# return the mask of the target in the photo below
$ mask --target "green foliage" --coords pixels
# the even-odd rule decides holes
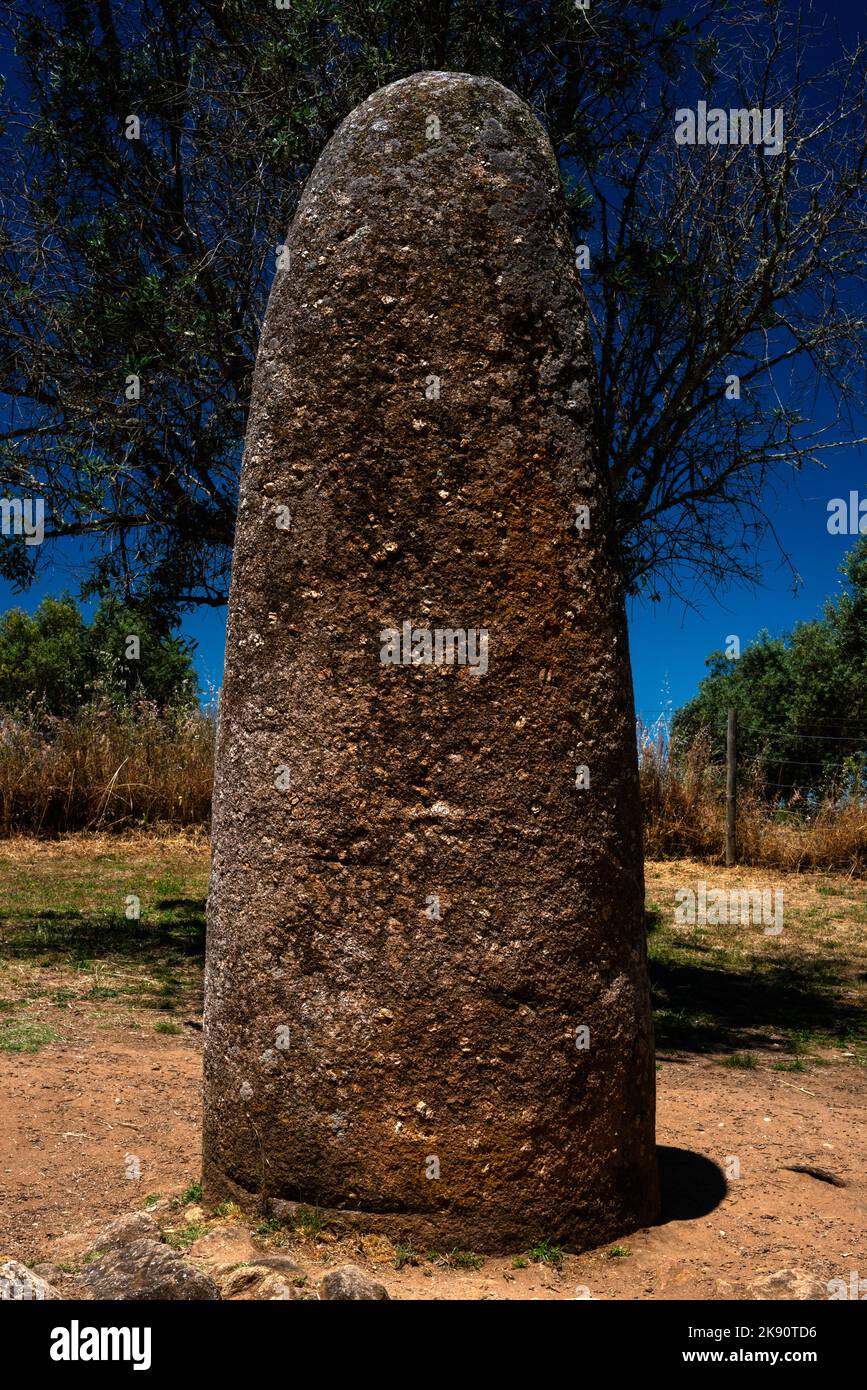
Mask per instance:
[[[32,617],[15,608],[0,616],[0,708],[21,714],[36,701],[43,713],[60,718],[73,716],[88,702],[120,711],[143,699],[162,709],[187,710],[195,704],[196,686],[190,649],[181,639],[161,632],[146,616],[108,599],[101,604],[90,625],[86,625],[72,597],[44,598]],[[138,641],[138,658],[129,657],[132,636]]]
[[[274,1234],[282,1228],[284,1224],[278,1217],[268,1217],[255,1228],[255,1234],[262,1236],[266,1236]]]
[[[542,1263],[556,1265],[561,1264],[564,1257],[562,1249],[552,1244],[550,1239],[546,1238],[539,1241],[527,1251],[528,1258],[534,1263]]]
[[[791,796],[794,791],[822,790],[835,778],[840,789],[855,793],[867,787],[867,537],[859,538],[841,564],[846,586],[825,604],[822,617],[797,624],[791,633],[776,638],[763,631],[735,660],[718,651],[707,657],[710,674],[702,680],[697,696],[674,715],[673,730],[676,740],[685,746],[704,729],[710,734],[712,759],[723,762],[728,707],[737,710],[739,763],[754,768],[769,785],[769,796]]]
[[[85,636],[85,651],[90,670],[97,672],[97,689],[114,704],[122,706],[134,700],[145,699],[164,709],[190,709],[195,702],[196,684],[190,648],[184,640],[159,630],[146,615],[107,598],[101,603]],[[131,636],[138,639],[138,657],[132,660],[127,656]]]
[[[395,1248],[394,1268],[398,1270],[407,1265],[413,1266],[417,1266],[420,1261],[418,1254],[410,1244],[396,1243]]]
[[[446,1261],[451,1267],[464,1269],[477,1270],[484,1265],[484,1257],[472,1251],[464,1251],[455,1249],[446,1257]]]
[[[339,1227],[341,1223],[339,1218],[332,1217],[322,1212],[316,1205],[312,1208],[306,1207],[299,1207],[295,1209],[292,1219],[293,1230],[305,1238],[318,1239],[323,1230]]]
[[[739,1070],[752,1070],[757,1068],[758,1064],[754,1053],[734,1053],[719,1059],[719,1065],[727,1068]]]
[[[85,626],[73,599],[45,597],[32,618],[19,609],[11,609],[0,618],[0,707],[15,710],[22,708],[37,693],[48,712],[59,716],[72,714],[80,705],[87,682],[87,668],[85,650]]]
[[[189,1224],[184,1226],[163,1232],[163,1239],[169,1246],[181,1254],[208,1232],[208,1227],[203,1224]]]

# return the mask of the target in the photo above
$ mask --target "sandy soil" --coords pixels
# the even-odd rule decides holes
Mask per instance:
[[[822,1285],[855,1269],[866,1270],[863,1071],[839,1061],[802,1076],[784,1077],[766,1068],[745,1072],[723,1069],[707,1058],[660,1061],[658,1132],[667,1204],[661,1225],[624,1235],[621,1245],[566,1258],[558,1265],[532,1264],[514,1269],[513,1260],[487,1257],[479,1269],[453,1268],[443,1259],[395,1268],[395,1250],[382,1238],[286,1238],[282,1233],[258,1243],[293,1254],[314,1279],[325,1266],[350,1260],[368,1266],[397,1298],[599,1298],[624,1299],[792,1297],[794,1277],[763,1287],[761,1277],[795,1268]],[[0,1251],[33,1263],[70,1261],[108,1219],[142,1205],[146,1195],[180,1193],[198,1174],[200,1036],[136,1038],[82,1027],[74,1038],[31,1056],[0,1056],[0,1095],[4,1119],[0,1136]],[[810,1166],[827,1178],[790,1170]]]

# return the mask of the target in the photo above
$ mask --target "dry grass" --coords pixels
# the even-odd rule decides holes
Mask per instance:
[[[739,770],[737,830],[738,861],[742,864],[791,871],[832,868],[862,877],[867,869],[867,806],[829,794],[823,799],[800,799],[795,806],[784,807],[770,799],[761,781],[747,769]],[[645,740],[642,745],[641,786],[644,815],[645,853],[651,858],[695,857],[716,865],[724,861],[725,832],[724,827],[725,798],[724,769],[711,763],[707,744],[700,736],[675,760],[659,741]]]
[[[213,771],[214,719],[200,712],[166,719],[146,708],[129,717],[88,709],[73,720],[23,721],[0,715],[0,838],[29,834],[50,837],[81,831],[116,833],[134,828],[165,833],[181,827],[208,828]],[[740,775],[737,834],[740,864],[792,871],[833,868],[858,877],[867,874],[867,806],[832,798],[813,803],[804,799],[786,809],[773,803],[756,775],[744,767]],[[647,857],[661,859],[691,857],[718,865],[724,858],[724,771],[710,760],[708,744],[698,737],[680,757],[670,758],[667,738],[646,732],[641,741],[641,784]]]
[[[201,712],[166,719],[147,707],[128,717],[88,708],[73,720],[27,721],[0,715],[0,836],[28,833],[50,835],[84,829],[111,829],[159,823],[171,826],[203,825],[209,817],[213,761],[214,721]]]

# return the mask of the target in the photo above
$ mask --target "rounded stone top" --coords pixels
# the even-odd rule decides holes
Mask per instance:
[[[452,191],[456,183],[493,172],[503,177],[515,176],[523,165],[526,177],[543,178],[551,193],[560,185],[556,157],[544,129],[529,106],[512,91],[491,78],[462,73],[421,71],[374,91],[346,117],[324,151],[309,182],[305,197],[335,178],[339,165],[352,181],[370,175],[386,176],[403,166],[418,171],[419,161],[431,161],[431,178],[441,187],[445,168],[451,165],[449,181]]]
[[[415,113],[420,109],[441,101],[449,114],[467,115],[473,118],[484,109],[506,113],[519,113],[525,120],[528,115],[535,130],[546,140],[541,126],[528,105],[513,91],[492,78],[465,73],[422,70],[376,90],[355,108],[344,124],[370,110],[399,119],[403,112]]]

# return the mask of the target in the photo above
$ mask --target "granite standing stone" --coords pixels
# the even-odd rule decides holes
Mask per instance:
[[[595,366],[552,147],[526,104],[493,80],[429,71],[375,92],[343,122],[310,177],[279,262],[261,336],[241,485],[217,755],[206,984],[204,1177],[206,1199],[316,1204],[379,1231],[441,1248],[512,1249],[546,1237],[576,1248],[602,1241],[655,1218],[654,1070],[645,949],[640,819],[631,677],[607,482],[593,442]]]

